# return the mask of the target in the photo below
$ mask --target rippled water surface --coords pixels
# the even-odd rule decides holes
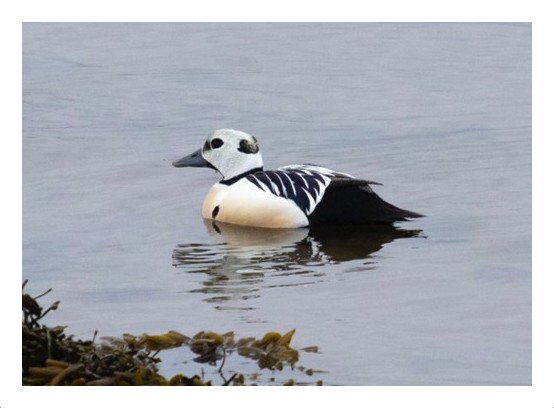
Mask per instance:
[[[531,384],[531,25],[523,24],[23,24],[23,278],[31,280],[27,288],[36,294],[52,286],[51,300],[61,300],[60,309],[46,319],[83,338],[106,335],[153,333],[177,330],[189,335],[207,329],[246,337],[295,328],[293,347],[318,346],[318,353],[301,352],[298,364],[281,372],[263,371],[261,384],[276,376],[300,381],[352,385]],[[267,169],[294,163],[315,163],[383,183],[374,189],[386,200],[427,217],[385,229],[358,228],[322,230],[267,231],[204,223],[199,210],[207,189],[219,179],[210,169],[174,169],[170,162],[199,148],[209,133],[220,127],[236,128],[257,135]],[[193,362],[185,349],[162,352],[163,374],[203,372],[218,383],[217,367]],[[223,371],[257,372],[255,363],[229,355]],[[314,369],[310,377],[302,367]]]

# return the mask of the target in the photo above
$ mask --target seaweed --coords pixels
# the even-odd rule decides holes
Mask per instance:
[[[294,367],[299,359],[299,351],[290,345],[295,329],[282,334],[275,332],[268,332],[259,339],[250,337],[236,339],[233,331],[221,334],[211,331],[201,331],[190,337],[172,329],[166,333],[153,335],[147,334],[138,335],[124,334],[120,337],[103,337],[97,341],[97,331],[91,340],[76,340],[73,335],[66,335],[64,326],[48,327],[40,322],[43,317],[58,308],[60,302],[56,301],[44,309],[37,300],[52,291],[50,289],[35,297],[25,293],[26,279],[23,284],[22,305],[22,385],[112,385],[116,386],[177,385],[193,386],[218,385],[203,379],[203,375],[196,374],[189,376],[178,374],[168,379],[159,373],[160,351],[174,348],[187,347],[197,356],[192,360],[200,364],[219,365],[218,371],[222,379],[221,385],[246,385],[247,377],[256,386],[259,373],[247,375],[233,371],[227,380],[223,375],[223,369],[227,356],[235,352],[240,356],[256,361],[260,370],[282,370],[284,366]],[[299,366],[299,371],[311,377],[315,370]],[[317,345],[300,349],[305,352],[318,352]],[[281,385],[299,385],[298,381],[289,379]],[[300,383],[322,385],[321,381]]]

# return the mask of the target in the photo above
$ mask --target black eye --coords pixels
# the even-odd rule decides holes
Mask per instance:
[[[216,149],[220,147],[224,144],[222,140],[220,138],[216,138],[211,141],[211,147],[214,149]]]

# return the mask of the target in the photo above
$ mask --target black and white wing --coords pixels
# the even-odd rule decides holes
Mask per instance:
[[[271,171],[262,171],[247,176],[248,180],[264,191],[293,201],[307,216],[311,225],[332,224],[389,223],[422,216],[421,215],[393,206],[382,199],[371,189],[370,184],[380,184],[372,181],[358,179],[348,174],[334,171],[323,167],[311,165],[290,165]]]
[[[340,173],[323,167],[311,165],[290,165],[274,170],[258,172],[247,176],[247,179],[259,188],[266,192],[291,200],[308,216],[313,212],[322,199],[327,188],[335,179],[348,180],[355,180],[353,177],[345,173]]]
[[[259,188],[268,193],[291,200],[308,216],[313,211],[322,198],[326,188],[331,182],[332,175],[328,172],[316,171],[316,167],[304,166],[286,166],[276,170],[264,171],[248,175],[247,179]]]

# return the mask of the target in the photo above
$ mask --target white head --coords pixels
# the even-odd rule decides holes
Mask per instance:
[[[201,149],[172,163],[176,167],[209,167],[214,169],[220,173],[224,180],[228,180],[255,169],[261,169],[263,166],[263,161],[256,138],[251,135],[241,131],[230,129],[219,129],[214,132],[206,141]]]

